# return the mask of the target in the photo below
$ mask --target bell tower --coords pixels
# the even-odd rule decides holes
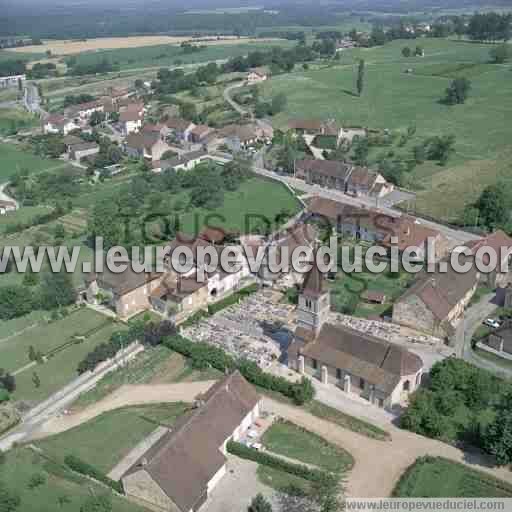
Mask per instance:
[[[308,333],[310,337],[314,339],[320,331],[322,326],[328,319],[330,308],[330,294],[325,282],[324,276],[318,268],[315,257],[311,270],[306,274],[299,298],[297,310],[297,328],[300,333],[303,328],[304,333]]]

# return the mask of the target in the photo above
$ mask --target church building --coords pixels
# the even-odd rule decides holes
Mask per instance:
[[[405,401],[410,393],[417,389],[421,381],[423,363],[420,357],[401,346],[342,325],[336,325],[329,322],[330,308],[330,295],[323,275],[315,264],[306,276],[300,295],[297,310],[297,325],[293,341],[288,350],[288,366],[300,373],[316,378],[325,384],[334,384],[350,394],[356,395],[381,408],[392,409]]]

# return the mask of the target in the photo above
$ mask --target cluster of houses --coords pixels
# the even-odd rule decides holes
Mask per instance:
[[[432,273],[420,272],[412,284],[393,304],[392,322],[444,339],[453,337],[460,326],[465,308],[469,303],[479,285],[495,288],[504,285],[508,278],[508,271],[495,270],[489,273],[479,273],[475,265],[471,265],[471,271],[463,273],[456,272],[448,262],[450,255],[450,245],[448,239],[439,231],[426,225],[419,219],[406,215],[392,216],[375,208],[355,207],[324,198],[315,197],[308,202],[307,213],[311,217],[325,221],[342,236],[379,244],[386,248],[397,247],[400,253],[407,249],[420,261],[425,260],[428,241],[433,241],[435,262],[446,262],[446,271]],[[494,249],[498,255],[501,249],[512,249],[512,239],[502,231],[497,231],[488,236],[466,244],[472,255],[465,257],[474,261],[479,248],[484,246]],[[508,268],[507,261],[503,268]]]

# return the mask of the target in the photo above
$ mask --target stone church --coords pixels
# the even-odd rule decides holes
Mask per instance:
[[[297,325],[293,341],[288,350],[288,366],[298,372],[318,379],[325,384],[334,384],[348,393],[362,397],[378,407],[390,409],[403,403],[409,394],[417,389],[421,381],[423,366],[422,359],[403,347],[341,325],[337,325],[329,322],[330,310],[330,295],[323,275],[315,264],[305,277],[297,308]]]

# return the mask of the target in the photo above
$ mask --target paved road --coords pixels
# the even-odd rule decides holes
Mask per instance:
[[[289,175],[280,174],[257,166],[252,167],[253,172],[262,176],[282,182],[297,190],[313,196],[315,195],[353,206],[372,208],[378,207],[383,213],[394,217],[400,217],[403,212],[383,204],[381,200],[377,198],[363,197],[354,197],[337,190],[328,189],[315,185],[310,185],[302,180]],[[479,239],[478,235],[454,228],[418,217],[418,221],[423,225],[437,230],[446,236],[451,242],[452,246],[463,244],[469,241]],[[211,156],[212,159],[223,163],[229,162],[229,159],[218,156]]]
[[[32,409],[23,416],[21,424],[6,435],[0,438],[0,450],[5,451],[9,450],[15,442],[22,442],[28,438],[41,428],[41,426],[51,418],[61,413],[82,393],[93,388],[101,378],[121,365],[133,357],[143,349],[143,346],[137,344],[129,347],[120,354],[113,360],[98,367],[95,372],[89,372],[77,378],[59,391],[54,394],[48,399]]]

